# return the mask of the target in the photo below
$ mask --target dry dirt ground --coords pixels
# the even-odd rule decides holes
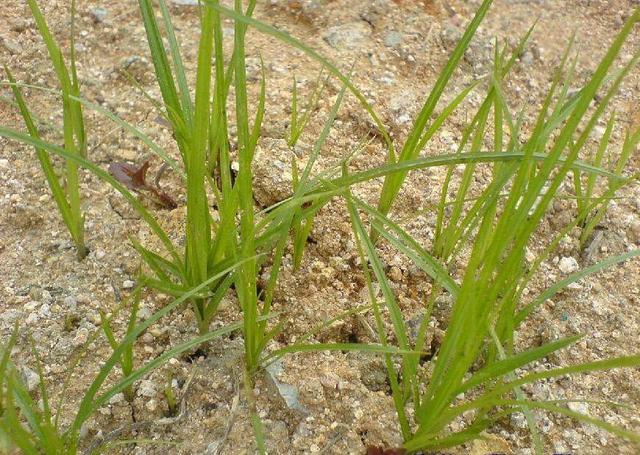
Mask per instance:
[[[149,237],[144,225],[109,186],[86,172],[82,179],[89,257],[78,263],[32,150],[0,138],[0,339],[6,339],[15,321],[22,323],[21,341],[13,355],[34,387],[34,360],[26,343],[28,330],[45,360],[45,377],[55,398],[72,358],[85,351],[65,397],[64,419],[69,419],[80,395],[111,350],[103,340],[82,349],[99,324],[98,308],[112,311],[129,292],[140,262],[128,240],[129,236]],[[353,79],[384,118],[395,138],[401,140],[479,0],[271,0],[259,3],[255,16],[301,39],[346,69],[354,62]],[[124,431],[120,438],[146,440],[136,445],[109,447],[107,453],[252,453],[254,448],[245,402],[238,393],[241,381],[237,374],[242,348],[240,339],[224,338],[191,355],[176,358],[137,384],[133,408],[119,395],[86,425],[85,445],[119,428],[130,428],[133,413],[138,422],[152,422],[134,432]],[[366,445],[396,446],[401,443],[382,362],[374,356],[350,353],[316,353],[287,356],[275,378],[298,391],[298,403],[293,409],[281,399],[272,381],[259,376],[255,389],[271,453],[364,453]],[[538,17],[536,31],[505,86],[513,106],[533,115],[572,32],[577,30],[578,82],[588,76],[637,0],[496,0],[445,96],[446,100],[489,68],[494,37],[514,43]],[[169,134],[146,99],[121,73],[125,67],[152,96],[158,97],[136,1],[99,2],[79,0],[77,48],[83,95],[144,130],[174,154]],[[640,270],[638,261],[631,261],[585,280],[547,302],[525,327],[518,339],[522,347],[579,332],[586,336],[579,344],[536,365],[548,367],[638,352]],[[344,205],[334,201],[319,214],[301,270],[293,274],[290,255],[285,263],[274,307],[287,322],[286,329],[270,349],[293,341],[327,318],[367,301]],[[296,74],[302,98],[310,94],[319,68],[297,51],[252,31],[249,37],[249,80],[255,93],[259,84],[259,55],[265,60],[268,85],[267,110],[256,171],[256,201],[267,206],[288,193],[290,152],[283,141],[289,117],[291,77]],[[634,369],[547,381],[526,389],[537,399],[588,398],[595,403],[573,404],[573,409],[640,432],[640,371]],[[578,250],[575,236],[567,237],[556,257],[545,264],[531,291],[537,292],[563,276],[559,260],[566,256],[585,266],[605,256],[640,246],[640,186],[627,187],[612,204],[588,252]],[[23,83],[57,86],[44,47],[24,2],[8,0],[0,12],[0,57]],[[586,454],[638,453],[638,447],[597,429],[542,412],[538,416],[547,452]],[[161,164],[142,143],[87,110],[91,160],[106,168],[112,160],[152,161],[152,172]],[[334,164],[368,135],[372,125],[352,96],[344,105],[320,160],[320,168]],[[381,252],[408,320],[417,317],[429,286],[424,276],[405,258],[384,247]],[[515,416],[494,427],[486,440],[448,451],[452,453],[533,453],[523,416]],[[183,311],[144,334],[135,349],[138,364],[195,335],[193,316]],[[401,219],[424,209],[437,200],[441,171],[412,174],[393,214]],[[197,9],[175,1],[171,7],[189,69],[195,65],[198,20]],[[624,128],[636,120],[640,72],[631,73],[614,103],[621,123],[614,133],[614,145],[619,146]],[[163,180],[179,201],[179,209],[156,211],[176,242],[181,242],[185,198],[176,176],[169,175]],[[434,154],[452,150],[469,115],[463,107],[446,124],[425,153]],[[68,46],[69,1],[40,2],[55,34]],[[295,153],[305,155],[340,86],[332,81]],[[62,115],[54,97],[27,89],[28,100],[41,120],[59,127]],[[317,337],[323,341],[374,341],[357,320],[347,320]],[[571,200],[556,202],[532,249],[574,215]],[[170,378],[177,398],[184,396],[187,413],[169,426],[157,424],[168,408],[162,392]],[[405,227],[428,246],[433,238],[433,215],[427,211]],[[383,145],[375,137],[353,163],[355,167],[384,163]],[[148,316],[169,299],[147,292],[141,304],[141,317]],[[14,107],[1,103],[0,124],[22,129],[21,121]],[[214,326],[240,317],[231,297]],[[625,61],[640,47],[638,28],[621,55]],[[606,399],[626,403],[633,408],[610,409],[594,402]],[[469,112],[477,107],[483,91],[478,89],[467,104]],[[379,181],[357,190],[365,197],[375,194]],[[638,153],[629,164],[628,172],[639,171]],[[0,93],[8,99],[10,90],[3,86]]]

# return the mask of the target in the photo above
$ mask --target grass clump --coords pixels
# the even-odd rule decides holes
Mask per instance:
[[[406,356],[398,367],[387,357],[387,367],[405,447],[410,453],[422,450],[438,450],[480,437],[481,433],[512,412],[525,412],[537,453],[543,452],[532,410],[539,409],[559,413],[597,426],[633,441],[640,441],[637,434],[565,408],[562,401],[539,401],[526,398],[521,386],[541,379],[588,371],[638,366],[640,355],[621,357],[516,376],[518,370],[576,342],[581,336],[574,336],[518,351],[515,341],[518,330],[537,306],[574,281],[609,266],[639,255],[639,249],[598,263],[563,280],[525,305],[522,296],[540,264],[555,250],[567,229],[552,239],[531,267],[526,264],[525,251],[552,201],[561,196],[560,187],[570,173],[591,183],[599,174],[609,181],[609,196],[597,198],[581,209],[570,229],[585,220],[588,213],[602,213],[611,194],[631,180],[620,175],[637,132],[629,132],[623,148],[621,164],[613,173],[599,168],[598,158],[587,167],[577,168],[579,153],[624,76],[636,63],[635,59],[616,72],[599,106],[589,115],[591,101],[605,82],[616,57],[640,16],[637,11],[625,24],[591,78],[575,97],[567,97],[568,80],[556,94],[562,68],[558,73],[529,138],[521,142],[520,123],[509,111],[500,82],[504,60],[497,57],[488,95],[467,132],[472,153],[480,151],[487,135],[486,125],[492,109],[494,116],[493,143],[496,150],[518,151],[522,158],[509,163],[497,157],[492,165],[492,178],[478,196],[471,198],[470,183],[477,165],[472,162],[466,165],[458,186],[454,204],[441,235],[450,234],[429,253],[385,216],[386,204],[377,210],[347,193],[351,216],[364,264],[371,264],[365,269],[380,339],[385,345],[390,342],[383,323],[381,308],[377,307],[378,297],[372,286],[374,277],[379,284],[396,343],[403,349],[417,351],[424,345],[432,316],[433,304],[443,288],[448,290],[453,300],[443,340],[434,357],[422,367],[418,357]],[[405,254],[434,279],[434,289],[427,300],[414,347],[409,341],[408,331],[371,238],[367,235],[359,212],[365,212],[380,235]],[[437,257],[463,265],[464,271],[459,285],[443,276],[446,272]],[[461,430],[451,430],[450,424],[464,414],[473,416]],[[443,189],[443,198],[450,193],[450,171]],[[542,150],[546,151],[539,161],[531,158]],[[446,201],[442,199],[439,209],[442,218]],[[508,131],[509,141],[503,146]]]
[[[35,0],[26,0],[34,18],[38,30],[46,45],[52,65],[60,84],[62,100],[64,148],[70,153],[86,157],[87,146],[82,107],[76,98],[80,95],[76,64],[74,41],[75,21],[75,0],[72,2],[70,35],[71,37],[70,64],[66,66],[61,49],[50,31],[44,16]],[[36,147],[37,156],[59,211],[75,245],[78,258],[83,259],[88,253],[84,236],[84,218],[81,208],[81,200],[79,189],[78,164],[67,161],[64,176],[64,183],[60,180],[48,153],[42,148]],[[12,86],[13,93],[28,131],[33,138],[41,139],[33,118],[22,95],[20,87],[16,85],[12,74],[5,65],[5,71]]]

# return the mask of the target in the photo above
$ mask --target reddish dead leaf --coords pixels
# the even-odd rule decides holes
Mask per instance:
[[[173,209],[178,206],[173,199],[167,193],[163,191],[157,186],[151,185],[146,182],[146,173],[150,165],[148,159],[139,168],[132,164],[124,162],[115,162],[110,164],[109,169],[110,174],[117,180],[131,190],[140,193],[145,190],[152,194],[152,199],[160,205],[168,209]]]
[[[140,168],[136,168],[136,166],[132,164],[124,162],[115,162],[110,164],[109,169],[110,174],[117,180],[132,190],[138,191],[142,189],[146,189],[147,185],[145,181],[146,173],[149,167],[149,162],[147,159]]]

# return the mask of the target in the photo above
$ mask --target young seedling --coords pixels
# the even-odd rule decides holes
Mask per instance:
[[[166,415],[168,417],[172,417],[176,416],[178,411],[178,407],[174,392],[172,383],[173,381],[173,375],[170,371],[167,375],[167,379],[166,384],[164,390],[164,394],[167,404],[168,409]]]
[[[134,370],[134,341],[125,345],[126,348],[120,358],[119,364],[122,371],[123,378],[130,376]],[[135,329],[136,325],[142,285],[139,284],[134,290],[130,297],[133,301],[131,308],[125,336],[129,335]],[[110,325],[110,318],[108,318],[104,311],[99,310],[101,321],[101,327],[112,349],[116,350],[120,345],[116,340]],[[124,398],[131,404],[135,397],[132,383],[123,390]]]
[[[86,158],[86,138],[81,104],[76,99],[79,95],[79,83],[77,74],[74,42],[75,6],[75,0],[72,1],[71,12],[71,41],[70,62],[69,69],[65,64],[61,50],[50,31],[44,17],[35,0],[27,0],[38,29],[46,45],[52,65],[58,78],[61,89],[63,108],[63,116],[64,148],[72,153]],[[46,151],[41,148],[36,148],[37,156],[64,222],[76,247],[78,259],[83,259],[88,252],[85,242],[84,233],[84,217],[81,210],[81,200],[79,190],[79,178],[77,164],[67,161],[64,184],[59,180],[52,163]],[[29,133],[34,139],[40,139],[37,127],[23,97],[20,89],[12,75],[5,65],[5,69],[17,103]]]
[[[200,285],[186,292],[180,297],[146,319],[128,328],[126,336],[114,347],[113,353],[103,363],[98,373],[81,397],[71,424],[67,428],[62,427],[60,416],[64,400],[70,398],[65,393],[69,381],[65,381],[64,390],[54,416],[50,405],[40,359],[34,347],[33,351],[37,362],[37,372],[40,377],[39,393],[42,400],[42,407],[33,399],[10,358],[12,349],[18,339],[18,329],[17,325],[9,341],[0,350],[0,409],[0,441],[5,440],[10,447],[17,447],[22,453],[31,454],[71,455],[78,453],[81,441],[80,430],[87,420],[100,408],[106,405],[113,396],[124,392],[137,381],[155,369],[165,364],[168,360],[207,342],[243,328],[241,322],[231,324],[199,336],[168,349],[159,356],[136,368],[132,368],[127,375],[106,386],[104,384],[118,364],[123,367],[129,361],[123,359],[132,352],[132,346],[142,333],[163,317],[167,316],[210,285],[214,281],[231,272],[242,263],[238,262]],[[94,341],[106,325],[99,329],[89,338]],[[76,362],[68,373],[68,379],[78,364]],[[259,318],[257,322],[262,322],[263,318]]]
[[[314,110],[316,109],[323,93],[326,81],[322,81],[323,73],[321,69],[316,81],[314,90],[307,103],[301,115],[298,113],[298,97],[297,80],[293,75],[292,91],[291,118],[289,128],[289,136],[286,141],[290,147],[295,147]]]

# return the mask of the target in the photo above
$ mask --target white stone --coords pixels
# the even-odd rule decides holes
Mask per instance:
[[[558,266],[561,272],[567,274],[575,272],[579,269],[579,265],[576,259],[572,257],[564,257],[560,259]]]

